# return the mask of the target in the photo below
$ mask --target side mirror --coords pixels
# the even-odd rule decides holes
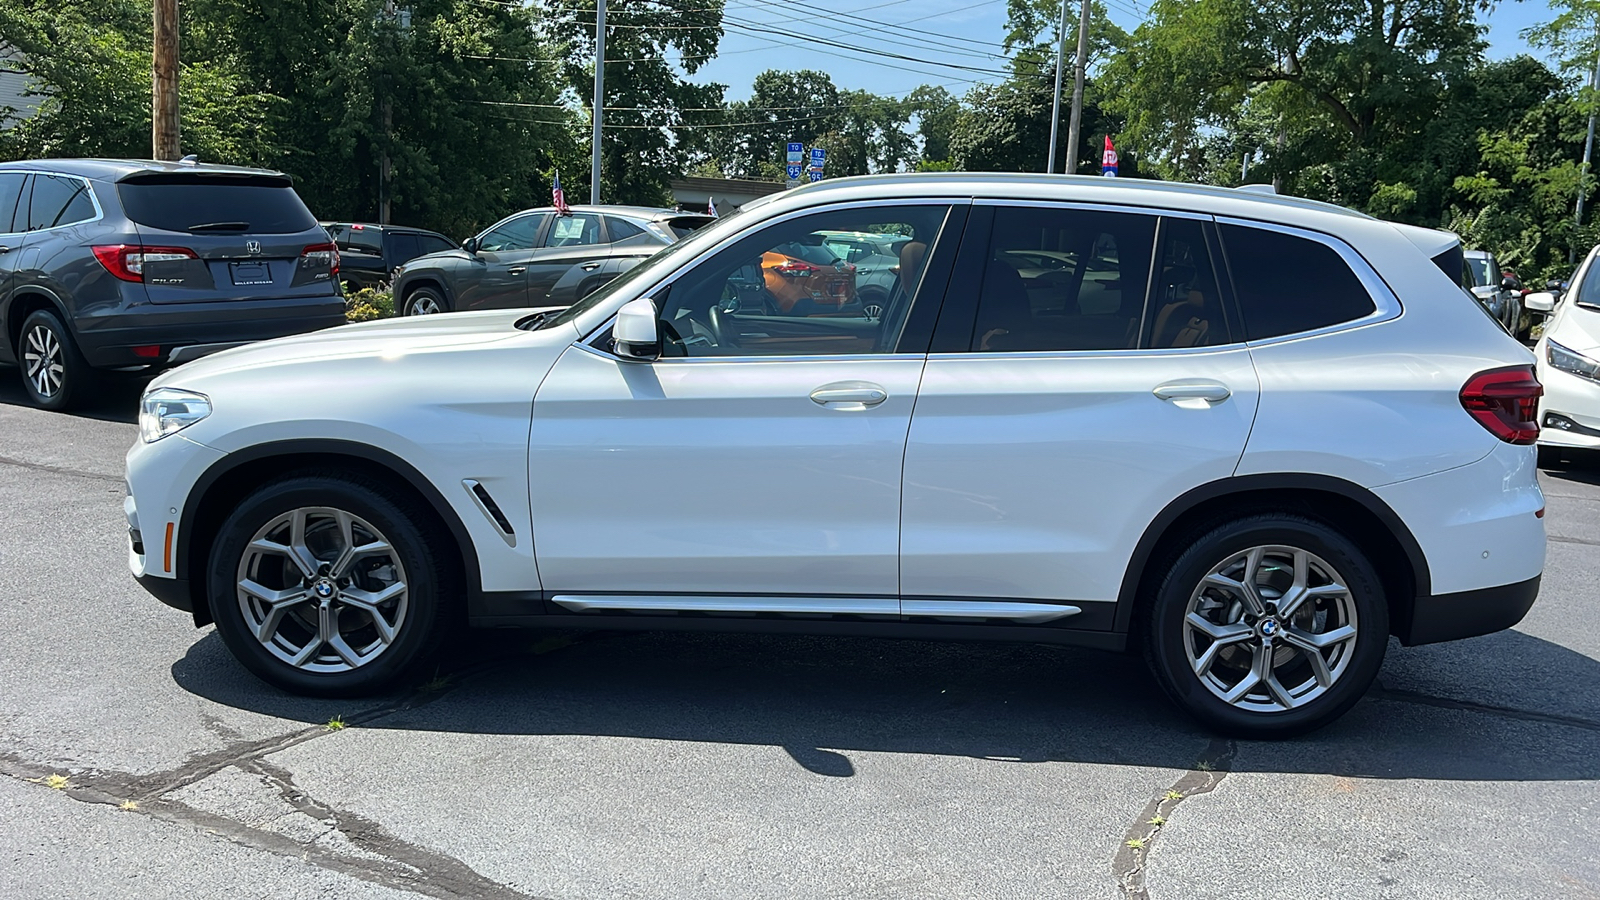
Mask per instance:
[[[1490,285],[1477,285],[1470,289],[1472,294],[1479,299],[1483,301],[1487,301],[1491,300],[1498,294],[1499,290],[1497,287]]]
[[[612,333],[615,353],[623,358],[641,361],[652,361],[660,357],[662,348],[659,335],[656,308],[649,298],[640,298],[625,304],[618,312]]]
[[[477,237],[469,237],[462,242],[461,246],[463,250],[471,254],[476,254],[479,250],[481,245]]]
[[[1553,311],[1556,301],[1554,294],[1547,292],[1536,292],[1526,295],[1523,299],[1523,305],[1528,311],[1549,313]]]

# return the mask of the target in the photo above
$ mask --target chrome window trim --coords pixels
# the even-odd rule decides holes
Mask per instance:
[[[799,355],[715,356],[685,357],[662,357],[649,361],[624,358],[595,346],[593,342],[606,332],[614,321],[614,317],[590,337],[574,343],[574,347],[605,359],[636,365],[675,365],[705,363],[753,363],[840,362],[870,360],[920,361],[928,358],[926,354],[916,353],[829,354]]]
[[[1045,360],[1074,359],[1103,359],[1113,355],[1120,359],[1175,356],[1195,356],[1214,353],[1232,352],[1247,349],[1247,343],[1240,341],[1235,341],[1228,344],[1192,347],[1150,348],[1122,348],[1091,350],[983,351],[982,352],[962,351],[931,353],[929,360],[967,359],[1024,360],[1038,359]]]
[[[1403,308],[1398,297],[1366,259],[1343,239],[1330,234],[1277,223],[1217,215],[1215,222],[1219,225],[1228,225],[1276,232],[1316,242],[1333,250],[1339,255],[1366,290],[1375,307],[1374,311],[1362,317],[1314,329],[1245,342],[1248,347],[1262,347],[1359,328],[1392,320],[1403,314]],[[1223,254],[1227,259],[1227,250],[1224,239]],[[1231,261],[1229,261],[1231,282]]]
[[[611,298],[610,302],[616,304],[608,312],[600,313],[599,307],[586,311],[583,315],[603,316],[598,326],[583,332],[583,341],[587,341],[605,330],[621,307],[632,300],[651,295],[672,285],[686,273],[694,269],[725,248],[761,228],[782,223],[801,216],[843,209],[861,209],[885,206],[944,205],[952,208],[972,205],[974,201],[969,197],[914,196],[850,201],[836,201],[803,207],[763,219],[755,220],[685,262],[676,269],[654,282],[634,288],[632,292]],[[753,201],[740,211],[747,211],[757,204]],[[583,330],[580,322],[575,319],[574,324]]]
[[[41,169],[5,168],[0,173],[19,173],[33,175],[47,175],[53,177],[76,180],[83,184],[95,210],[94,217],[73,222],[39,229],[16,232],[8,232],[5,236],[13,234],[27,235],[32,234],[40,234],[61,229],[75,227],[100,221],[104,218],[104,210],[93,188],[92,180],[83,176]],[[31,202],[31,189],[28,195]]]
[[[1204,221],[1212,221],[1216,218],[1211,214],[1153,206],[1138,206],[1078,201],[1026,199],[1013,199],[984,197],[972,199],[973,206],[1044,208],[1157,216]]]

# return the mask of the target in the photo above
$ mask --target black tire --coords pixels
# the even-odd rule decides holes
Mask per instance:
[[[208,561],[207,596],[218,633],[235,657],[258,678],[292,693],[323,697],[361,696],[412,686],[455,634],[460,617],[454,607],[460,592],[459,564],[447,550],[449,537],[418,501],[379,482],[352,474],[295,473],[265,484],[240,503],[222,525]],[[393,549],[391,553],[374,553],[348,568],[353,584],[338,581],[331,599],[318,601],[314,586],[339,574],[323,568],[317,581],[301,580],[304,596],[281,617],[272,634],[272,650],[254,631],[265,620],[260,603],[238,587],[242,570],[262,587],[292,591],[305,568],[251,548],[252,542],[284,531],[261,533],[275,522],[306,509],[344,511]],[[384,643],[371,616],[350,604],[344,592],[355,587],[379,593],[384,572],[404,582],[406,590],[389,604],[385,621],[393,628],[392,638]],[[328,643],[311,638],[320,606],[329,606],[339,643],[358,652],[381,646],[366,660],[351,664]],[[315,514],[307,516],[302,544],[314,550],[319,544],[310,537],[330,534]],[[305,646],[317,643],[307,663],[298,667],[277,654],[294,652],[297,640]],[[339,554],[322,543],[323,551],[314,554],[321,563]]]
[[[439,290],[430,286],[421,286],[407,292],[401,310],[401,315],[406,317],[446,312],[452,311],[448,301]]]
[[[72,336],[53,310],[35,310],[24,320],[16,349],[16,356],[25,390],[31,401],[40,408],[56,411],[68,410],[92,393],[98,374],[87,363]]]
[[[1366,556],[1350,539],[1318,521],[1290,514],[1257,514],[1228,522],[1203,533],[1170,563],[1149,607],[1145,630],[1145,652],[1154,674],[1172,700],[1207,727],[1229,736],[1260,739],[1283,738],[1306,733],[1334,721],[1358,702],[1374,680],[1385,655],[1389,633],[1388,608],[1378,575]],[[1219,648],[1202,679],[1195,669],[1205,664],[1204,651],[1191,663],[1191,627],[1186,624],[1192,598],[1197,598],[1208,575],[1235,555],[1266,546],[1295,548],[1309,553],[1342,579],[1344,602],[1329,598],[1304,601],[1293,619],[1279,622],[1273,614],[1224,626],[1251,632],[1251,638]],[[1233,688],[1244,681],[1245,656],[1275,659],[1271,671],[1274,683],[1282,686],[1279,670],[1294,678],[1316,678],[1307,652],[1288,641],[1291,625],[1299,624],[1296,639],[1318,620],[1326,627],[1339,620],[1341,612],[1353,618],[1353,640],[1328,647],[1323,667],[1334,673],[1329,686],[1308,688],[1312,680],[1283,686],[1286,696],[1298,686],[1314,694],[1290,709],[1265,688],[1252,690],[1238,701],[1257,708],[1240,707],[1221,698],[1208,683],[1230,687],[1220,675],[1212,682],[1211,670],[1233,653],[1237,660],[1224,664],[1223,671],[1241,673]],[[1268,579],[1280,578],[1283,568],[1267,557],[1258,570]],[[1256,648],[1263,646],[1262,634],[1275,635],[1274,656],[1264,657]],[[1207,606],[1218,602],[1215,588],[1195,601]]]

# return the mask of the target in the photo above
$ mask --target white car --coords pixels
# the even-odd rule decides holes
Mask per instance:
[[[1582,263],[1559,303],[1551,293],[1532,293],[1524,300],[1529,310],[1552,313],[1535,348],[1538,378],[1545,388],[1539,411],[1541,456],[1554,457],[1565,448],[1600,449],[1600,274],[1594,270],[1600,250],[1597,246]]]
[[[965,174],[841,178],[760,201],[680,241],[567,310],[483,312],[354,325],[220,353],[162,375],[142,398],[141,440],[128,454],[130,567],[150,593],[210,624],[251,672],[293,692],[343,696],[414,683],[448,632],[460,626],[737,630],[1048,642],[1144,653],[1171,698],[1211,728],[1237,735],[1283,736],[1323,725],[1354,705],[1375,677],[1391,634],[1410,645],[1486,634],[1518,623],[1535,599],[1544,560],[1543,498],[1536,480],[1533,357],[1463,293],[1458,239],[1304,200],[1134,180]],[[779,316],[725,304],[739,277],[772,248],[844,231],[911,235],[883,316]]]

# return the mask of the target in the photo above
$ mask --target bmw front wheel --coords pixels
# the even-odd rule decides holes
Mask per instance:
[[[447,630],[448,601],[455,593],[454,569],[436,548],[444,546],[420,504],[384,485],[355,477],[307,474],[270,482],[245,499],[225,522],[211,551],[208,588],[211,611],[223,641],[246,668],[267,682],[295,693],[319,696],[363,695],[402,685],[435,655]]]

